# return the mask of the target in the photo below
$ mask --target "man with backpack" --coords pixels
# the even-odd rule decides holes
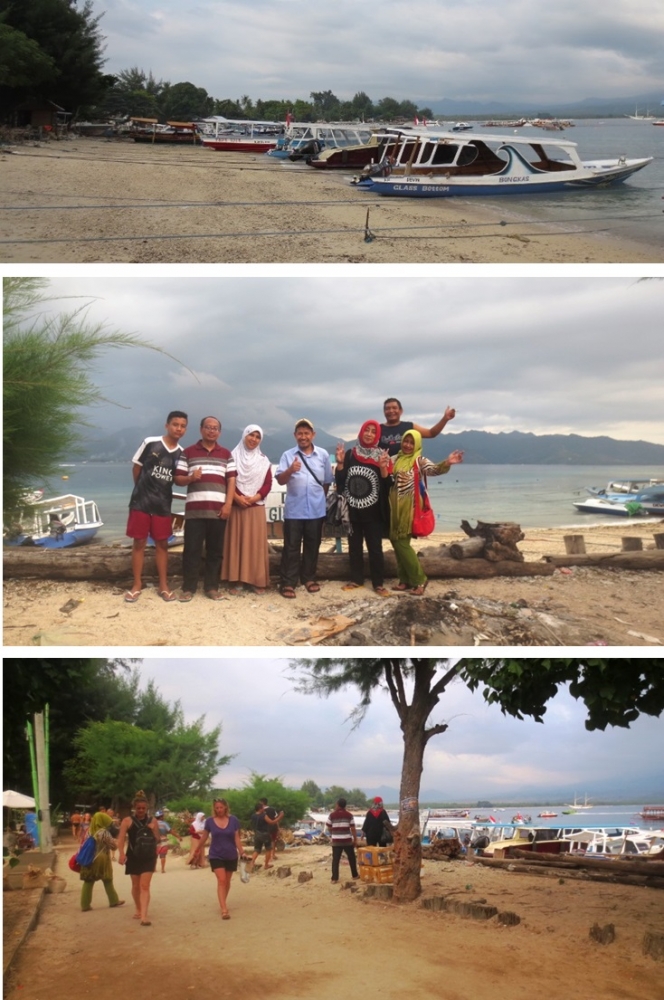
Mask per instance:
[[[125,871],[131,878],[132,886],[131,890],[135,905],[134,919],[140,920],[141,926],[149,926],[148,911],[150,900],[150,883],[156,868],[157,858],[157,845],[160,839],[160,833],[157,819],[149,816],[147,798],[143,791],[138,791],[133,800],[134,813],[121,822],[118,844],[119,863],[125,865]]]

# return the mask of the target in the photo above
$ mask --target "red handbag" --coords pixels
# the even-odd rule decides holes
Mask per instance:
[[[413,467],[414,477],[414,495],[412,537],[426,537],[433,532],[435,525],[435,515],[431,507],[429,497],[426,488],[426,476],[421,482],[417,461]]]
[[[70,857],[68,864],[69,868],[74,872],[80,872],[81,868],[80,864],[77,861],[77,852]]]

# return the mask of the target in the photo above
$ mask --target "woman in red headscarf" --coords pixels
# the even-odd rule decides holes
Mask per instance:
[[[393,842],[393,827],[388,814],[384,808],[383,801],[381,797],[375,797],[371,806],[365,817],[362,829],[368,846],[385,846]]]
[[[390,596],[384,585],[384,562],[382,540],[389,523],[389,492],[392,481],[392,464],[387,452],[378,447],[381,431],[379,421],[368,420],[360,428],[357,445],[345,452],[342,443],[337,445],[335,478],[337,491],[344,494],[348,504],[350,524],[349,541],[350,572],[351,582],[343,588],[349,590],[364,586],[363,541],[367,547],[371,580],[375,592],[381,596]]]

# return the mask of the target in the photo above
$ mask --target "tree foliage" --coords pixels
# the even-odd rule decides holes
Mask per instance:
[[[80,107],[98,104],[110,80],[102,73],[104,42],[99,23],[102,15],[94,15],[92,0],[87,0],[80,6],[73,0],[0,0],[0,19],[4,25],[22,34],[34,44],[30,47],[32,66],[38,71],[32,79],[16,74],[0,92],[0,99],[4,108],[14,107],[29,98],[49,99],[69,111],[76,112]],[[23,43],[24,56],[30,55]]]
[[[241,789],[222,789],[214,793],[217,796],[227,798],[231,812],[236,815],[243,827],[248,827],[257,802],[262,798],[267,798],[270,805],[278,811],[284,810],[284,817],[282,821],[285,826],[293,825],[304,816],[309,807],[309,799],[306,793],[286,787],[278,777],[270,777],[253,772],[250,777]]]
[[[369,658],[363,659],[343,658],[293,661],[298,672],[295,676],[296,688],[325,697],[348,687],[357,687],[359,700],[350,717],[354,726],[359,726],[377,689],[387,690],[397,713],[403,735],[404,751],[400,788],[400,819],[395,835],[395,899],[407,902],[420,894],[420,867],[421,853],[417,810],[425,749],[431,737],[446,732],[449,724],[431,722],[430,717],[449,685],[459,677],[473,690],[484,684],[483,694],[486,700],[518,718],[528,715],[541,722],[548,703],[562,686],[569,686],[570,693],[585,704],[588,713],[586,728],[603,729],[608,725],[628,726],[642,713],[659,716],[664,709],[664,673],[658,664],[640,659],[481,659]]]
[[[100,402],[104,398],[90,376],[95,362],[108,348],[143,347],[166,353],[135,334],[109,330],[104,323],[92,323],[87,319],[88,303],[54,315],[46,315],[43,310],[48,282],[39,278],[4,277],[3,426],[3,509],[6,520],[20,516],[26,492],[57,474],[58,464],[72,457],[79,442],[80,429],[85,424],[80,415],[81,408]]]

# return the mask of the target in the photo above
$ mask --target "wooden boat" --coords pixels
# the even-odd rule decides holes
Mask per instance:
[[[44,548],[57,549],[81,545],[91,541],[103,524],[96,503],[75,495],[71,494],[39,500],[33,503],[19,523],[9,528],[6,533],[4,543],[11,546],[40,546]]]
[[[643,807],[641,812],[638,815],[643,819],[649,821],[664,821],[664,805],[650,805]]]
[[[589,189],[617,184],[652,162],[652,157],[633,159],[624,158],[581,161],[574,142],[556,137],[544,138],[482,134],[470,136],[420,130],[411,130],[384,145],[380,160],[352,181],[360,188],[384,195],[403,197],[444,197],[456,195],[491,195],[547,193]]]
[[[283,137],[274,149],[267,152],[271,158],[289,159],[294,162],[301,160],[309,161],[326,150],[342,150],[361,147],[371,142],[373,131],[369,126],[359,126],[355,124],[319,122],[315,123],[291,123],[286,127]],[[364,161],[360,166],[369,161]]]
[[[132,118],[128,134],[135,142],[150,143],[185,144],[192,145],[197,144],[200,140],[196,124],[192,122],[180,122],[170,121],[160,125],[156,119]]]
[[[200,141],[205,148],[221,151],[264,153],[276,147],[279,139],[284,133],[284,124],[272,121],[259,121],[226,119],[222,116],[214,116],[205,120],[198,126],[201,130]]]

